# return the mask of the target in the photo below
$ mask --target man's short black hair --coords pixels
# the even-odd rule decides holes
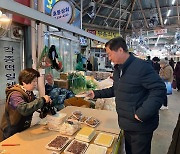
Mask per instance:
[[[121,48],[126,52],[128,52],[128,47],[127,49],[126,41],[121,37],[118,37],[114,38],[108,41],[105,45],[106,48],[108,46],[110,50],[116,51],[120,48]]]

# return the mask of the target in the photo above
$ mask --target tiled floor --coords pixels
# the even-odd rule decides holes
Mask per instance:
[[[158,128],[154,133],[152,144],[152,150],[151,154],[167,154],[168,149],[170,144],[173,131],[177,122],[178,116],[180,112],[180,92],[178,92],[175,90],[174,90],[172,95],[168,97],[168,103],[169,109],[167,110],[160,110],[160,123]]]

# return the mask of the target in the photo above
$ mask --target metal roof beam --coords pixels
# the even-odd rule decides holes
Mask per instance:
[[[117,4],[119,4],[120,0],[118,0],[114,6],[106,19],[103,24],[103,27],[107,21],[110,17],[115,8],[116,8]]]
[[[125,10],[122,15],[120,16],[120,20],[126,12]],[[119,21],[119,18],[114,25],[113,27],[115,27]],[[131,3],[127,6],[126,10],[128,10],[128,9],[131,5]]]
[[[87,12],[87,10],[89,7],[90,6],[86,6],[83,10],[83,16],[85,16]]]
[[[94,21],[101,8],[101,6],[99,6],[98,10],[96,12],[95,16],[91,22],[90,21],[91,24],[95,22]],[[103,0],[103,1],[104,1],[105,0]]]
[[[160,23],[162,27],[164,26],[163,23],[162,16],[159,3],[159,0],[156,0],[156,5],[158,10],[159,20],[160,18]]]
[[[178,28],[180,26],[178,24],[175,24],[171,25],[164,25],[163,29],[164,28],[168,28],[166,29],[173,28]],[[147,31],[154,30],[154,28],[148,28],[150,29],[144,28],[140,27],[142,28],[137,28],[134,30],[137,32],[141,30],[142,29],[143,31]],[[132,29],[129,29],[125,32],[128,33],[132,33]]]
[[[107,16],[99,15],[97,15],[98,17],[107,18]],[[108,17],[110,18],[108,19],[117,20],[119,21],[120,20],[112,17]],[[126,22],[126,20],[121,20],[124,22]]]
[[[139,19],[137,20],[133,20],[130,22],[135,22],[145,20],[143,19]],[[171,18],[178,18],[178,16],[169,16],[168,19]],[[150,18],[146,18],[146,20],[150,20]]]
[[[179,13],[179,9],[178,0],[176,2],[177,11],[178,19],[178,23],[180,26],[180,20]]]
[[[126,25],[125,30],[126,31],[130,22],[132,14],[135,4],[136,0],[133,0],[133,1],[130,14],[129,15],[128,20]]]
[[[101,38],[87,32],[69,24],[61,22],[54,18],[38,11],[23,5],[14,1],[8,0],[0,0],[0,8],[5,9],[10,12],[21,15],[22,16],[26,17],[32,20],[39,21],[44,24],[47,25],[66,30],[79,35],[82,36],[84,36],[91,39],[99,41],[104,43],[108,41],[106,40]]]
[[[87,27],[90,28],[95,28],[103,30],[116,31],[118,32],[118,28],[108,27],[100,25],[91,24],[83,23],[83,27],[84,25],[86,29]]]
[[[112,8],[114,7],[106,4],[105,4],[97,2],[97,4],[101,5],[102,6],[107,8],[119,10],[119,8],[118,7]],[[130,13],[130,12],[124,9],[122,9],[123,13],[125,10],[125,12]]]
[[[81,7],[73,0],[69,0],[80,10],[81,10]]]
[[[162,9],[169,9],[177,7],[177,6],[167,6],[163,7],[159,7]],[[142,9],[145,11],[149,11],[153,9],[157,9],[157,7],[153,7],[155,8]],[[134,10],[133,13],[137,12],[141,12],[141,10]],[[178,7],[179,7],[180,6],[178,6]]]
[[[149,28],[145,15],[144,10],[143,11],[142,6],[140,0],[138,0],[138,3],[140,7],[142,15],[143,15],[144,21],[147,29],[148,28]]]

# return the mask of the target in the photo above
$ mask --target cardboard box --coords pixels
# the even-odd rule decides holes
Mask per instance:
[[[63,80],[59,79],[61,80],[55,79],[54,80],[54,84],[58,86],[60,88],[70,89],[69,88],[68,80]]]
[[[70,106],[85,107],[90,108],[90,103],[89,102],[84,100],[84,99],[77,97],[73,97],[68,99],[67,98],[64,102],[64,105],[66,106]]]

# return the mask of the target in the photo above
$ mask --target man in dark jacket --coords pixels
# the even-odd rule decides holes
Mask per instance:
[[[173,132],[172,139],[170,146],[168,150],[168,153],[166,154],[180,154],[180,112],[179,115],[177,123],[175,128]]]
[[[137,58],[128,52],[127,46],[125,41],[122,37],[117,37],[107,42],[105,46],[109,59],[115,64],[115,67],[113,75],[113,79],[114,81],[113,86],[107,89],[93,91],[89,91],[88,96],[91,98],[104,98],[115,97],[116,104],[116,108],[118,115],[118,119],[119,127],[124,130],[125,138],[125,144],[126,154],[150,154],[151,148],[151,142],[154,130],[158,127],[159,119],[159,110],[163,103],[166,92],[165,84],[154,70],[152,66],[147,62],[143,60]]]

